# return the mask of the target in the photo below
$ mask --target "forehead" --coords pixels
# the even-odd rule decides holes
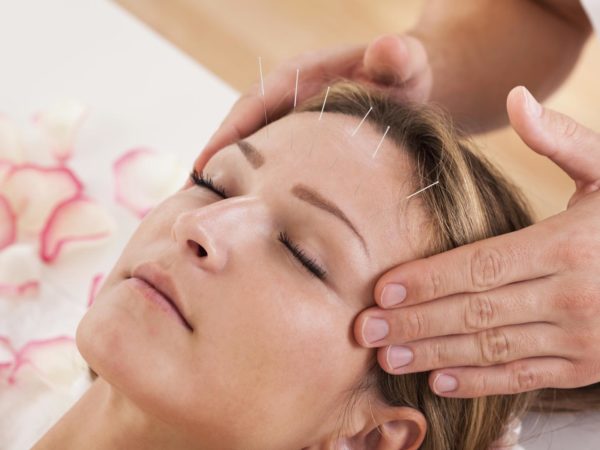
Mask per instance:
[[[256,172],[261,185],[267,188],[275,186],[288,188],[298,183],[309,186],[339,206],[362,234],[378,267],[386,267],[416,257],[421,244],[423,215],[418,199],[409,201],[405,198],[413,192],[413,168],[406,152],[389,138],[382,139],[384,132],[366,121],[358,128],[362,118],[333,113],[325,113],[319,121],[319,113],[305,112],[290,115],[270,124],[246,139],[265,158],[261,168],[254,169],[244,161],[244,170]],[[232,158],[245,159],[237,149],[228,149]]]

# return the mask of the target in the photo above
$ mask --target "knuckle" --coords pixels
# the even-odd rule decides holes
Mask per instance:
[[[417,310],[413,309],[405,312],[402,323],[400,327],[403,337],[408,341],[415,340],[425,336],[426,329],[425,320],[423,314]]]
[[[464,323],[468,332],[477,331],[489,328],[494,322],[496,314],[495,308],[489,296],[485,294],[478,294],[469,298],[466,304],[464,318]]]
[[[557,293],[554,302],[558,310],[571,320],[579,322],[587,323],[600,315],[600,295],[595,288],[587,286],[584,284],[578,284],[576,288],[570,289],[565,292],[561,292]]]
[[[597,350],[599,336],[597,332],[586,327],[578,327],[576,332],[572,333],[569,333],[565,340],[569,349],[573,349],[576,357],[586,359],[590,354],[594,354]]]
[[[433,299],[437,298],[441,296],[443,291],[443,279],[441,274],[438,270],[434,268],[430,268],[427,272],[427,278],[429,281],[426,286],[426,292],[423,292],[423,297],[429,299]]]
[[[446,358],[447,352],[446,345],[441,341],[443,340],[439,339],[432,343],[431,347],[428,352],[428,358],[430,361],[432,367],[441,367],[446,365],[447,357]]]
[[[507,271],[507,264],[502,255],[498,250],[490,248],[478,248],[471,257],[470,266],[471,283],[474,288],[482,290],[487,290],[500,284]]]
[[[580,238],[575,235],[581,232],[578,230],[566,234],[565,238],[558,242],[556,249],[556,252],[559,259],[564,266],[571,269],[579,267],[591,257],[586,254],[587,245],[583,242],[580,242]]]
[[[478,338],[480,357],[482,362],[487,365],[492,365],[507,361],[510,353],[509,341],[505,333],[497,329],[490,329],[479,333]]]
[[[557,311],[559,313],[564,316],[566,312],[567,314],[573,307],[573,303],[572,299],[573,295],[568,289],[564,290],[560,289],[553,294],[551,301],[553,306]]]
[[[520,364],[515,367],[514,373],[510,377],[509,391],[514,394],[544,387],[543,382],[543,377],[541,373],[537,372],[528,364]]]
[[[560,115],[558,121],[559,132],[560,131],[564,137],[571,139],[577,138],[580,134],[580,125],[574,120],[566,116]]]
[[[489,379],[487,375],[483,373],[478,373],[473,379],[471,385],[473,390],[473,394],[480,395],[488,392],[488,390],[490,387],[489,383]]]
[[[261,89],[259,83],[253,83],[249,90],[240,95],[236,101],[235,100],[234,107],[235,107],[248,102],[250,100],[254,100],[261,95]]]

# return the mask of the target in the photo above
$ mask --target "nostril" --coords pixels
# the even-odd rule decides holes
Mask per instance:
[[[188,245],[198,256],[202,257],[206,257],[207,253],[203,246],[200,245],[194,241],[190,240],[188,240]]]

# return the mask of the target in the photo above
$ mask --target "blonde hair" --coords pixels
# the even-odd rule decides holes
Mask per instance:
[[[377,90],[350,82],[340,81],[331,87],[325,106],[325,112],[363,117],[368,108],[373,107],[367,120],[382,132],[390,125],[387,138],[408,154],[414,166],[413,190],[419,190],[438,180],[440,185],[419,193],[419,199],[429,220],[429,230],[424,230],[427,251],[423,256],[433,255],[468,243],[517,230],[533,224],[533,213],[519,189],[499,172],[484,156],[473,149],[466,138],[453,126],[449,116],[435,106],[395,101]],[[408,406],[423,412],[429,424],[425,440],[421,448],[425,450],[487,450],[503,433],[507,424],[533,406],[539,409],[550,402],[558,409],[566,409],[572,391],[548,390],[551,395],[537,392],[489,396],[472,399],[455,399],[436,396],[428,386],[428,373],[422,373],[394,376],[383,371],[376,362],[369,372],[367,384],[374,385],[384,401],[393,406]],[[306,101],[297,111],[320,111],[323,104],[323,94]],[[596,392],[595,400],[597,405],[600,397]]]

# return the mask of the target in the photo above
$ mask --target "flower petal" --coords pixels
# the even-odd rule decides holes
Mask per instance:
[[[39,292],[41,272],[41,263],[36,256],[36,248],[32,244],[26,243],[17,243],[7,247],[0,252],[0,296],[37,296]]]
[[[31,368],[37,377],[53,389],[61,389],[67,391],[73,383],[87,366],[77,349],[74,338],[67,336],[58,336],[53,338],[30,341],[18,351],[16,359],[16,367],[12,375],[13,379],[22,377],[22,369],[26,367]]]
[[[6,336],[0,336],[0,380],[9,377],[9,375],[12,371],[12,369],[15,364],[16,353],[11,343],[10,339]]]
[[[30,163],[12,166],[5,176],[0,188],[0,194],[4,195],[10,203],[13,210],[17,217],[18,240],[25,239],[37,238],[48,218],[50,213],[59,203],[76,196],[83,190],[83,185],[71,170],[65,167],[44,167]]]
[[[97,273],[92,279],[87,305],[88,308],[92,305],[93,301],[94,301],[98,291],[101,286],[101,282],[103,281],[104,275],[103,273]]]
[[[188,175],[172,154],[160,153],[147,148],[136,148],[126,152],[112,164],[115,177],[115,201],[126,207],[140,218],[144,217],[146,213],[167,197],[177,190]]]
[[[51,145],[51,155],[61,163],[63,163],[71,157],[74,149],[74,143],[75,135],[84,119],[88,111],[88,107],[78,101],[69,99],[65,99],[47,110],[37,114],[34,117],[34,122],[39,126],[50,141]]]
[[[40,258],[47,263],[53,262],[62,252],[62,248],[66,243],[70,249],[75,242],[98,241],[110,237],[117,228],[117,224],[113,217],[108,214],[104,207],[83,195],[62,202],[53,210],[40,236]]]
[[[15,242],[17,233],[16,222],[16,216],[8,200],[0,193],[0,251]]]

